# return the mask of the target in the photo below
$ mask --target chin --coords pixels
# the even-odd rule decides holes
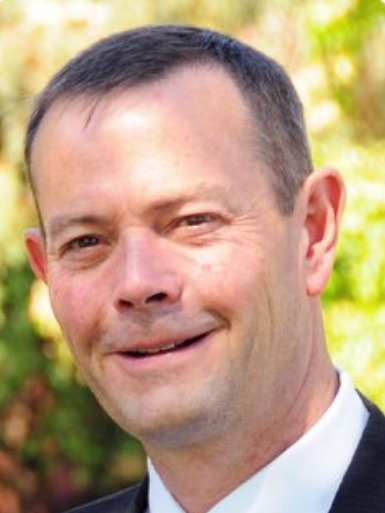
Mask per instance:
[[[129,411],[120,409],[119,412],[109,412],[111,417],[121,426],[123,430],[137,438],[145,447],[155,447],[172,450],[206,443],[210,440],[217,438],[220,430],[224,426],[223,418],[219,421],[215,421],[212,416],[212,410],[208,409],[200,412],[188,410],[183,411],[183,407],[176,410],[177,400],[174,400],[173,408],[170,412],[165,409],[153,411],[146,405],[136,409],[136,414],[130,407]]]

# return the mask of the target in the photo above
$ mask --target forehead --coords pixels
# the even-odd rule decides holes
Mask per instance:
[[[48,196],[68,188],[80,190],[78,195],[85,195],[84,182],[101,182],[107,175],[111,180],[117,169],[125,169],[124,173],[119,175],[119,180],[128,181],[137,177],[135,170],[141,170],[141,181],[148,183],[152,177],[151,173],[144,174],[143,170],[161,170],[165,176],[168,168],[174,170],[172,181],[189,183],[198,178],[198,169],[202,180],[227,168],[229,175],[237,173],[240,166],[250,169],[255,160],[253,134],[249,111],[239,90],[226,72],[217,67],[199,66],[200,67],[179,69],[161,80],[126,90],[112,92],[100,98],[81,97],[65,99],[56,102],[44,118],[37,134],[31,157],[31,167],[35,189],[40,208],[44,206]]]
[[[247,134],[252,125],[250,118],[251,114],[239,90],[234,81],[226,71],[217,65],[208,65],[197,64],[178,68],[170,72],[163,78],[135,86],[128,89],[117,89],[95,96],[84,95],[63,97],[56,100],[46,113],[37,131],[32,151],[32,162],[36,146],[66,126],[66,122],[74,127],[80,124],[84,130],[92,128],[107,120],[113,118],[120,111],[134,111],[144,105],[146,110],[155,109],[162,115],[177,116],[185,118],[192,125],[206,122],[208,130],[211,124],[223,127],[237,125]]]

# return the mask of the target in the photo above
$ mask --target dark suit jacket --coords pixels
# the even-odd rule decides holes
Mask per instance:
[[[376,406],[366,401],[364,401],[371,415],[353,459],[347,471],[330,509],[329,513],[385,513],[385,417]],[[84,506],[75,509],[67,513],[145,513],[147,506],[147,496],[148,484],[146,479],[140,485],[117,493]]]

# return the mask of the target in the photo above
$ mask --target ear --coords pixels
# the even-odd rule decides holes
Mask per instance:
[[[37,277],[42,280],[46,282],[47,278],[47,265],[46,252],[45,241],[44,236],[41,230],[37,228],[31,228],[26,231],[24,238],[31,267]]]
[[[338,172],[332,169],[325,169],[311,174],[304,185],[304,191],[307,210],[305,227],[306,231],[306,276],[307,292],[309,296],[319,296],[327,285],[334,263],[337,240],[340,227],[342,214],[345,203],[345,188],[342,180]]]

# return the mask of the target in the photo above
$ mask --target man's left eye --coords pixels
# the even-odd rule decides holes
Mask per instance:
[[[178,222],[179,227],[180,226],[188,226],[186,227],[195,226],[199,226],[199,225],[213,221],[213,216],[209,214],[193,214],[195,215],[190,215],[185,217]]]

